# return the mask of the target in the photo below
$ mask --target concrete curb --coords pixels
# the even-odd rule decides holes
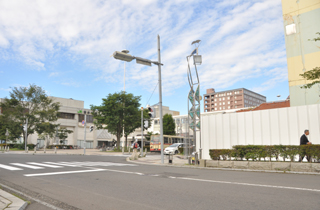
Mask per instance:
[[[204,167],[185,165],[172,165],[153,163],[146,163],[139,161],[128,160],[130,159],[126,157],[126,161],[129,162],[138,164],[151,165],[156,166],[154,165],[161,166],[169,167],[186,168],[196,169],[209,170],[216,170],[231,171],[235,171],[252,172],[256,172],[273,173],[292,174],[311,175],[320,175],[320,173],[307,172],[303,172],[285,171],[267,170],[260,170],[244,169],[240,169],[222,168],[218,168]]]
[[[6,199],[11,202],[8,206],[7,206],[2,209],[23,210],[27,207],[28,203],[21,199],[9,193],[5,192],[5,191],[0,189],[0,197],[2,197]]]

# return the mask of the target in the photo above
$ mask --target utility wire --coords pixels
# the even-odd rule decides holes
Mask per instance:
[[[160,82],[158,82],[155,87],[150,97],[145,106],[146,107],[151,98],[159,83]]]

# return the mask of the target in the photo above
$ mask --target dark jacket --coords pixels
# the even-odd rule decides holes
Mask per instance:
[[[300,145],[305,145],[309,142],[305,134],[303,134],[300,139]]]

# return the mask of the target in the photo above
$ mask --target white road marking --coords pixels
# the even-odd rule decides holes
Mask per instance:
[[[22,170],[24,169],[14,167],[1,164],[0,163],[0,168],[4,168],[5,169],[14,171],[15,170]]]
[[[137,166],[134,164],[126,164],[120,163],[104,162],[68,162],[70,163],[66,162],[61,162],[59,163],[65,164],[69,164],[81,166]]]
[[[320,189],[301,188],[293,187],[280,186],[270,185],[255,184],[247,183],[234,182],[222,181],[210,180],[198,179],[182,177],[175,177],[178,179],[193,181],[208,182],[215,183],[228,184],[239,185],[250,186],[261,187],[272,188],[287,189],[298,190],[309,191],[320,192]]]
[[[63,166],[52,165],[41,163],[31,162],[27,162],[27,164],[37,165],[40,166],[52,168],[63,168]]]
[[[45,162],[43,163],[57,165],[62,166],[77,167],[81,167],[74,164],[72,164],[68,163],[70,164],[62,163],[49,162]]]
[[[10,164],[22,167],[34,169],[45,169],[42,167],[35,166],[19,163],[10,163]]]
[[[193,181],[197,181],[213,183],[230,184],[238,185],[251,186],[259,187],[272,188],[284,189],[297,190],[307,191],[320,192],[320,189],[301,188],[295,187],[278,186],[272,185],[253,184],[248,183],[232,182],[224,181],[208,180],[202,179],[198,179],[183,177],[176,177],[170,176],[167,178],[176,179],[186,180]],[[134,174],[139,175],[143,175],[143,174],[138,172],[134,172],[122,171],[118,170],[104,169],[104,171],[108,171],[120,173]],[[152,175],[155,176],[160,176],[158,175]]]
[[[25,174],[23,175],[29,177],[38,176],[42,176],[57,175],[66,174],[81,173],[94,172],[103,171],[106,169],[94,169],[92,170],[88,170],[72,171],[56,172],[47,173],[31,174]]]

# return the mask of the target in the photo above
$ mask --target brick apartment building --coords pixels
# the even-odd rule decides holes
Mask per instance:
[[[217,92],[212,88],[206,90],[206,94],[204,94],[204,112],[209,112],[225,110],[232,109],[237,109],[241,108],[258,106],[259,105],[266,102],[266,97],[264,96],[249,90],[242,88],[230,90],[225,91]]]

